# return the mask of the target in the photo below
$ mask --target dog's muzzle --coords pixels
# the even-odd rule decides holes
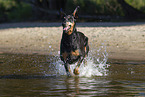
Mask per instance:
[[[69,31],[72,26],[72,23],[68,22],[62,24],[63,26],[63,31],[66,33]]]

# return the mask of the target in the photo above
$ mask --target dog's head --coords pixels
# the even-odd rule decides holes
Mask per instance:
[[[77,13],[79,6],[77,6],[73,13],[71,14],[73,15],[66,15],[65,13],[61,11],[61,16],[63,19],[62,24],[63,28],[63,32],[69,34],[67,35],[71,35],[73,31],[74,31],[76,18],[78,17],[76,13]]]

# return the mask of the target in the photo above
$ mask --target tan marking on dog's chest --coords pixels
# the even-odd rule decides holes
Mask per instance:
[[[76,51],[72,51],[69,53],[66,52],[62,53],[62,56],[65,61],[67,60],[67,58],[69,55],[70,54],[74,56],[79,56],[79,50],[74,50]]]

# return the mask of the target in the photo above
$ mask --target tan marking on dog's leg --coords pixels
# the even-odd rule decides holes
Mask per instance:
[[[87,63],[86,59],[84,59],[84,66],[88,65],[87,64]],[[86,46],[85,47],[85,54],[86,53]],[[84,57],[87,57],[87,54],[84,55],[86,56]]]
[[[80,66],[81,65],[79,65],[81,60],[79,59],[78,63],[75,68],[74,70],[74,74],[77,75],[79,75],[79,71],[78,71]]]
[[[79,68],[75,68],[77,69],[74,69],[74,73],[75,75],[79,75],[79,70],[78,72]]]
[[[61,54],[63,55],[62,56],[65,61],[66,61],[68,54],[69,53],[65,52]]]
[[[85,50],[85,54],[86,52],[86,45],[85,48],[84,47]],[[86,53],[85,56],[86,57],[87,57]]]
[[[70,66],[69,67],[69,71],[71,76],[73,76],[73,75],[71,71]]]
[[[86,51],[86,46],[84,47],[85,49],[85,53]]]
[[[72,51],[71,54],[75,56],[79,56],[79,50],[74,50],[76,51]]]

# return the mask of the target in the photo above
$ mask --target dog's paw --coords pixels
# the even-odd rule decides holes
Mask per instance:
[[[73,75],[69,72],[67,72],[67,77],[71,77]]]
[[[79,72],[77,67],[75,70],[74,68],[74,73],[75,75],[79,75]]]

